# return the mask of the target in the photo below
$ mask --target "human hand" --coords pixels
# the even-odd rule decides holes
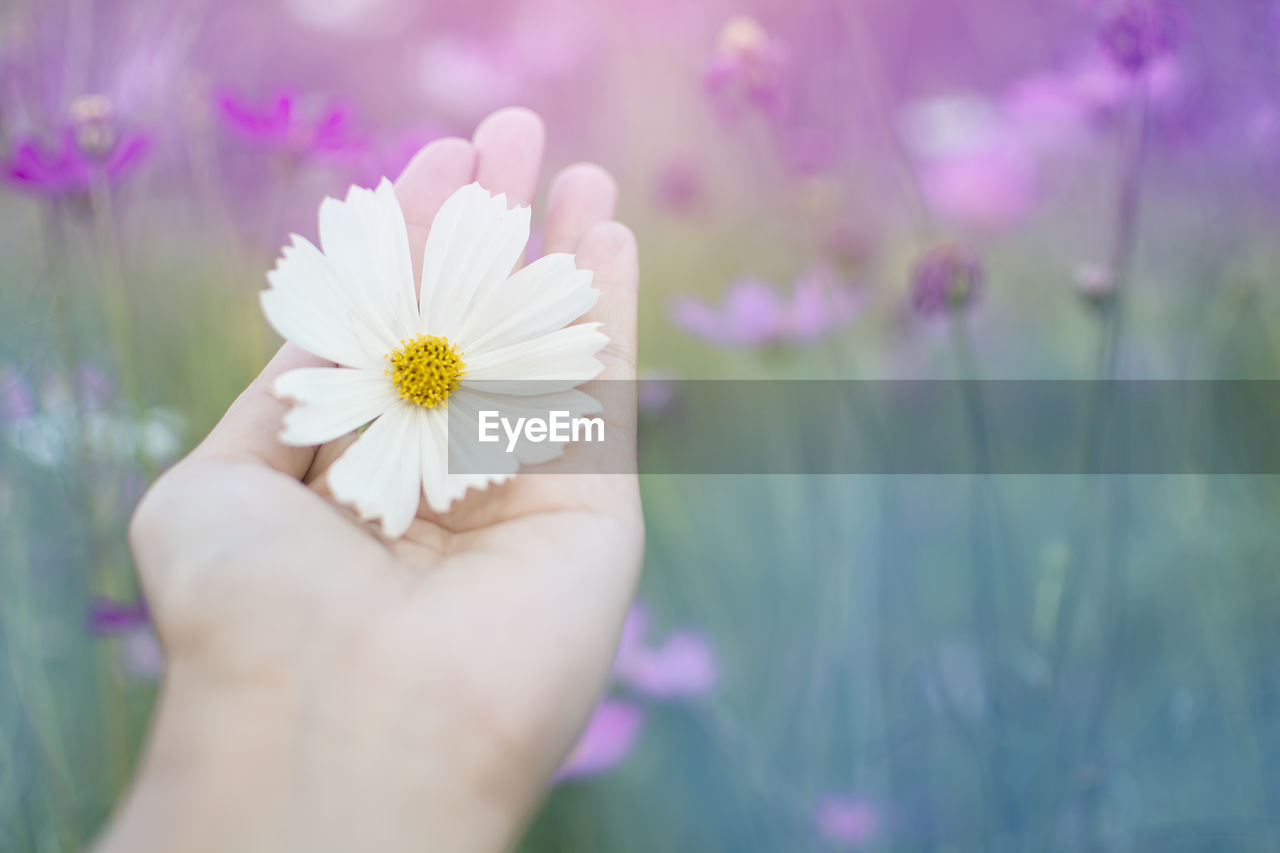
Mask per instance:
[[[390,542],[329,499],[324,474],[351,438],[317,448],[288,447],[276,439],[286,405],[270,392],[276,377],[292,368],[330,364],[286,344],[204,442],[156,483],[136,511],[130,535],[146,594],[168,655],[169,669],[150,742],[129,800],[104,839],[102,850],[499,850],[511,845],[602,690],[640,569],[643,529],[634,475],[528,475],[468,496],[440,516],[423,506],[405,537]],[[629,230],[613,221],[616,188],[600,167],[579,164],[563,171],[550,188],[544,251],[576,253],[578,266],[593,269],[601,298],[584,320],[600,321],[612,344],[600,354],[606,380],[635,378],[636,247]],[[396,183],[417,265],[431,220],[449,194],[474,180],[518,205],[531,202],[541,165],[543,123],[527,110],[502,110],[482,122],[471,141],[444,138],[422,150]],[[610,442],[634,449],[634,411],[608,413]]]

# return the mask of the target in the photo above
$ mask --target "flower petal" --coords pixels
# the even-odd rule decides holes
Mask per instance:
[[[457,191],[445,202],[432,224],[425,247],[420,301],[423,331],[427,334],[455,337],[460,323],[473,299],[505,281],[522,253],[529,237],[530,209],[524,206],[508,210],[505,194],[491,195],[475,182]]]
[[[322,358],[351,367],[376,368],[383,364],[383,356],[389,352],[385,335],[377,333],[377,325],[363,307],[352,302],[328,259],[312,243],[297,235],[292,235],[292,245],[285,247],[276,266],[267,276],[270,287],[259,295],[263,310],[270,325],[285,339]]]
[[[556,774],[556,782],[600,775],[622,764],[633,751],[643,726],[645,712],[639,705],[624,700],[606,699],[596,709],[570,755]]]
[[[552,393],[521,396],[491,393],[481,390],[462,388],[450,398],[451,418],[455,424],[464,424],[472,436],[478,435],[480,410],[499,411],[506,419],[533,418],[546,419],[551,411],[566,412],[571,419],[603,411],[600,402],[584,392],[574,389],[558,391]],[[517,443],[515,453],[503,456],[513,456],[522,465],[538,465],[561,456],[566,448],[564,443],[555,441],[533,442],[523,440]],[[455,442],[454,453],[460,453],[463,443],[471,447],[469,442]],[[486,453],[486,465],[492,467],[493,463]],[[516,473],[514,465],[510,473]]]
[[[422,491],[428,505],[433,511],[440,513],[446,512],[455,500],[460,499],[471,488],[483,489],[492,484],[505,482],[516,470],[518,461],[513,458],[509,470],[501,473],[463,474],[449,474],[448,410],[443,408],[428,409],[420,408],[422,444],[421,458],[422,472]],[[470,429],[479,429],[477,424],[467,424]],[[461,445],[454,450],[464,450]]]
[[[525,395],[547,393],[575,386],[595,377],[604,368],[595,356],[608,342],[608,337],[599,331],[601,323],[583,323],[563,328],[540,337],[476,355],[464,352],[466,370],[462,382],[464,388],[470,383],[485,383],[477,388],[491,393]]]
[[[364,432],[328,470],[328,481],[335,497],[341,502],[353,506],[364,520],[381,519],[384,535],[394,538],[401,536],[409,527],[418,510],[420,490],[420,423],[413,404],[397,401]]]
[[[479,294],[468,310],[457,333],[457,340],[463,351],[473,356],[546,334],[569,325],[586,313],[598,299],[599,291],[591,287],[592,271],[576,269],[573,255],[558,253],[545,256],[518,271],[486,293]]]
[[[298,368],[283,374],[275,381],[274,392],[279,396],[292,399],[296,402],[285,415],[280,440],[287,444],[302,446],[316,445],[333,440],[373,420],[395,404],[398,398],[385,370],[334,368]]]
[[[384,178],[375,191],[353,186],[344,201],[326,197],[319,209],[319,233],[324,253],[347,292],[350,301],[364,310],[373,329],[380,334],[388,352],[399,342],[416,334],[418,330],[412,263],[405,220],[391,182]]]

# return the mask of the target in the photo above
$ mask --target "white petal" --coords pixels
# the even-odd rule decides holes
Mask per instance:
[[[461,389],[450,397],[450,407],[458,407],[453,416],[455,422],[462,421],[461,414],[467,412],[465,420],[473,435],[478,435],[478,414],[481,410],[498,411],[506,418],[547,418],[552,411],[566,411],[570,419],[601,412],[603,408],[599,401],[584,392],[574,389],[528,396],[517,396],[465,389]],[[548,441],[538,442],[520,441],[515,455],[521,465],[537,465],[561,456],[567,446],[563,443]]]
[[[505,194],[492,196],[476,182],[458,190],[446,201],[432,223],[425,247],[420,301],[423,332],[434,335],[453,336],[473,299],[488,292],[506,279],[523,251],[529,236],[530,210],[526,206],[508,210]]]
[[[517,467],[513,459],[509,472],[498,474],[449,474],[448,410],[444,408],[420,408],[422,447],[421,457],[422,471],[422,490],[428,505],[434,512],[446,513],[454,501],[461,498],[469,488],[486,488],[489,484],[505,482]]]
[[[281,375],[275,382],[274,391],[278,396],[296,401],[284,417],[284,429],[279,437],[283,443],[300,446],[317,445],[337,438],[371,421],[396,403],[398,398],[393,385],[384,370],[333,368],[299,368]]]
[[[420,423],[413,404],[397,401],[362,434],[328,470],[328,481],[335,497],[341,502],[353,506],[364,520],[381,519],[384,533],[389,537],[398,537],[407,530],[416,514],[419,504],[421,467],[420,462],[421,435]]]
[[[474,356],[464,351],[466,366],[462,384],[481,383],[476,389],[491,393],[525,395],[546,393],[572,387],[594,378],[604,367],[594,356],[608,343],[608,337],[599,331],[600,323],[585,323],[567,327],[528,341],[521,342]]]
[[[384,178],[375,191],[352,186],[344,202],[328,197],[320,204],[319,231],[323,250],[339,279],[347,288],[351,301],[365,310],[375,330],[382,336],[390,351],[397,343],[416,334],[419,326],[415,296],[412,264],[405,221],[391,182]]]
[[[520,270],[473,302],[456,334],[456,339],[463,351],[473,356],[546,334],[569,325],[588,311],[598,299],[599,292],[591,287],[592,271],[576,269],[573,255],[558,253],[541,258]]]
[[[325,256],[306,239],[293,234],[291,245],[284,248],[275,268],[267,276],[270,287],[259,295],[263,310],[270,325],[285,339],[322,358],[352,367],[376,368],[388,350],[385,336],[377,332],[377,322],[363,306],[353,304],[347,292],[349,288],[342,282]]]

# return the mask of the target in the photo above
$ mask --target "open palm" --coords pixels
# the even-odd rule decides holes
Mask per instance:
[[[423,506],[405,537],[390,542],[329,498],[324,475],[350,438],[317,448],[288,447],[276,440],[285,406],[269,392],[275,377],[293,368],[327,363],[287,344],[231,408],[205,442],[160,479],[138,508],[131,533],[143,582],[171,663],[171,681],[198,680],[204,690],[243,691],[305,706],[291,749],[358,773],[361,763],[383,758],[420,763],[421,787],[460,799],[480,794],[527,811],[564,755],[603,687],[641,563],[642,523],[635,475],[529,474],[467,497],[441,516]],[[634,379],[637,265],[634,238],[613,218],[616,190],[607,172],[585,163],[562,171],[550,189],[544,250],[576,253],[578,266],[592,269],[602,297],[585,319],[601,322],[612,343],[601,355],[606,379]],[[472,180],[520,205],[531,203],[541,166],[543,124],[527,110],[503,110],[482,122],[472,140],[442,139],[422,150],[395,184],[418,260],[436,210],[451,193]],[[634,447],[634,412],[610,412],[609,439]],[[334,808],[344,813],[360,805],[333,789]],[[495,822],[493,842],[500,847],[514,828]],[[337,824],[327,830],[330,843],[342,833]],[[370,792],[370,808],[389,809]],[[316,798],[329,796],[316,780]]]

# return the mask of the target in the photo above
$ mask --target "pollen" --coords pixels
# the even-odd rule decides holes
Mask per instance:
[[[443,337],[420,334],[403,342],[401,348],[386,356],[392,366],[387,371],[400,398],[424,407],[436,407],[445,403],[450,395],[460,387],[465,365],[457,345]]]

